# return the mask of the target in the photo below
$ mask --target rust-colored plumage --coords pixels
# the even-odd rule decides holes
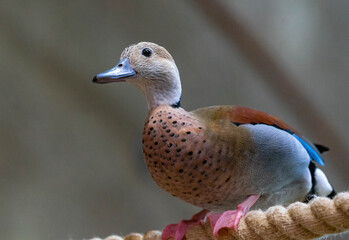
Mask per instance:
[[[208,118],[208,114],[211,112],[212,115],[211,118],[225,119],[233,122],[237,124],[264,124],[277,127],[278,128],[295,133],[297,131],[291,127],[287,124],[276,117],[260,111],[245,107],[237,106],[219,106],[217,107],[210,107],[196,110],[196,112],[202,112],[201,116]],[[212,109],[212,111],[209,110]]]

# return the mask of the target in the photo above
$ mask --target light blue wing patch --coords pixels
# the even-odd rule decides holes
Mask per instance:
[[[324,163],[321,157],[320,158],[320,153],[317,151],[315,146],[312,147],[313,144],[311,143],[307,143],[306,141],[295,134],[292,134],[303,146],[306,150],[311,158],[312,159],[317,162],[321,165],[324,166]]]

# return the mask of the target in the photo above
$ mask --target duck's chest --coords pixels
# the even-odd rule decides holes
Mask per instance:
[[[192,115],[182,109],[161,109],[151,112],[144,126],[143,139],[143,151],[148,169],[153,178],[159,186],[173,195],[193,204],[205,207],[206,206],[214,203],[219,204],[220,200],[226,197],[221,195],[228,190],[235,180],[231,177],[234,173],[234,161],[231,160],[234,153],[224,145],[217,143],[213,143],[212,139],[208,136],[204,123],[197,119]]]

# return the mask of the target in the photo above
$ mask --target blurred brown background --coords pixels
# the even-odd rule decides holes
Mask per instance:
[[[217,6],[223,6],[225,13],[214,15],[215,6],[204,8],[205,1],[164,1],[156,0],[102,1],[2,0],[0,7],[0,239],[14,240],[63,239],[86,239],[95,236],[105,237],[111,234],[124,234],[162,228],[168,224],[189,217],[199,209],[174,198],[157,187],[146,171],[141,152],[141,133],[147,112],[145,99],[138,90],[127,84],[94,85],[91,81],[94,75],[116,65],[122,50],[131,43],[142,41],[153,41],[166,47],[173,56],[180,70],[183,86],[182,106],[188,110],[210,105],[229,104],[248,106],[276,115],[301,131],[312,140],[330,147],[332,151],[325,155],[327,175],[338,191],[348,190],[349,177],[349,129],[348,95],[349,91],[349,1],[282,1],[272,0],[216,1]],[[238,27],[230,27],[233,20]],[[239,26],[243,31],[234,32]]]

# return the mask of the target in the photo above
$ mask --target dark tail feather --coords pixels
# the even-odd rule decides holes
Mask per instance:
[[[323,153],[330,150],[329,148],[325,146],[320,144],[315,144],[314,142],[315,147],[317,148],[320,153]]]

